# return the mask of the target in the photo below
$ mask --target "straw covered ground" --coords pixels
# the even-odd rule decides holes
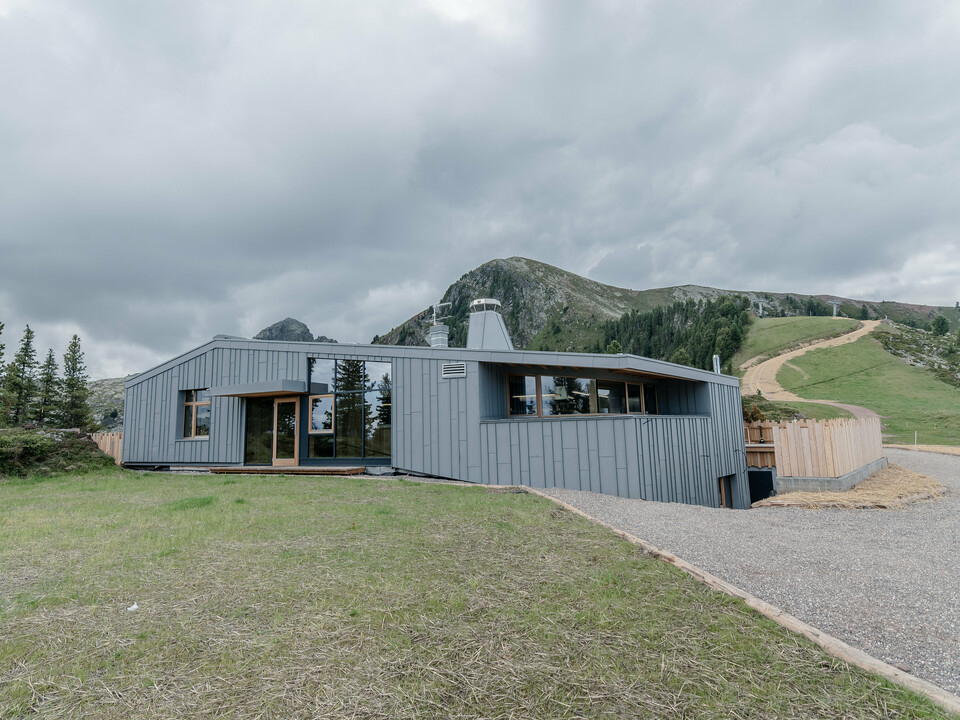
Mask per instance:
[[[382,478],[244,477],[145,475],[113,470],[84,477],[0,483],[0,717],[167,718],[171,717],[542,718],[623,717],[880,718],[945,717],[930,703],[875,676],[848,666],[726,596],[718,594],[605,530],[532,495]]]
[[[952,455],[960,455],[960,447],[955,446],[937,445],[912,445],[890,444],[884,446],[904,450],[925,452],[929,452]]]
[[[782,494],[753,503],[753,508],[776,507],[796,507],[809,509],[900,509],[913,502],[932,500],[946,493],[948,489],[933,478],[894,464],[890,465],[845,492],[794,492]]]

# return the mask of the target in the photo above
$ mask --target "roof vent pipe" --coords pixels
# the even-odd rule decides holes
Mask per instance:
[[[449,327],[444,324],[438,324],[430,327],[428,335],[428,341],[431,348],[444,348],[448,347]]]
[[[498,300],[486,298],[473,300],[469,307],[470,312],[466,347],[470,349],[497,350],[513,351],[514,347],[500,312],[501,304]]]
[[[444,348],[448,347],[449,327],[441,322],[448,317],[442,315],[443,309],[451,307],[451,303],[441,303],[433,304],[433,323],[428,332],[427,338],[430,347],[435,348]]]
[[[715,373],[720,374],[721,372],[721,362],[719,354],[713,354],[713,368]]]

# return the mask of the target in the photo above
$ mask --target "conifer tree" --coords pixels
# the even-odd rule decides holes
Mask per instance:
[[[8,411],[8,418],[13,425],[17,425],[26,421],[31,415],[31,411],[36,399],[36,376],[37,362],[33,343],[34,333],[27,324],[20,346],[11,363],[7,365],[4,380],[4,386]]]
[[[6,401],[5,381],[5,369],[3,363],[4,344],[0,342],[0,427],[5,426],[9,413],[9,407]],[[0,337],[4,328],[4,323],[0,322]]]
[[[92,429],[94,423],[89,405],[90,391],[88,387],[88,379],[84,362],[84,355],[80,347],[80,338],[74,334],[64,356],[63,365],[62,399],[60,409],[60,420],[62,427],[71,428],[75,427],[84,430]]]
[[[59,407],[61,383],[58,374],[58,367],[53,350],[50,349],[41,367],[38,382],[37,403],[34,414],[37,424],[41,426],[49,425],[53,420]]]

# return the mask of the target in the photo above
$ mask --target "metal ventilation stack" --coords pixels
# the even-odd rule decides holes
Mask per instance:
[[[448,348],[449,327],[441,321],[447,318],[441,314],[443,309],[451,307],[451,303],[438,303],[433,305],[433,323],[428,332],[427,338],[429,346],[433,348]]]
[[[466,348],[471,349],[496,350],[514,351],[514,347],[501,314],[501,303],[496,299],[481,298],[473,301],[469,307],[469,321]]]

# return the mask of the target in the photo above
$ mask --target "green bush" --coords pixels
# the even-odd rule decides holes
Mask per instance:
[[[17,475],[27,468],[38,463],[51,454],[56,449],[57,443],[52,434],[34,431],[15,429],[0,430],[0,474]]]
[[[55,430],[30,430],[18,428],[0,429],[0,476],[19,477],[30,475],[44,476],[67,472],[81,473],[113,466],[113,459],[101,452],[94,441],[86,434]]]

